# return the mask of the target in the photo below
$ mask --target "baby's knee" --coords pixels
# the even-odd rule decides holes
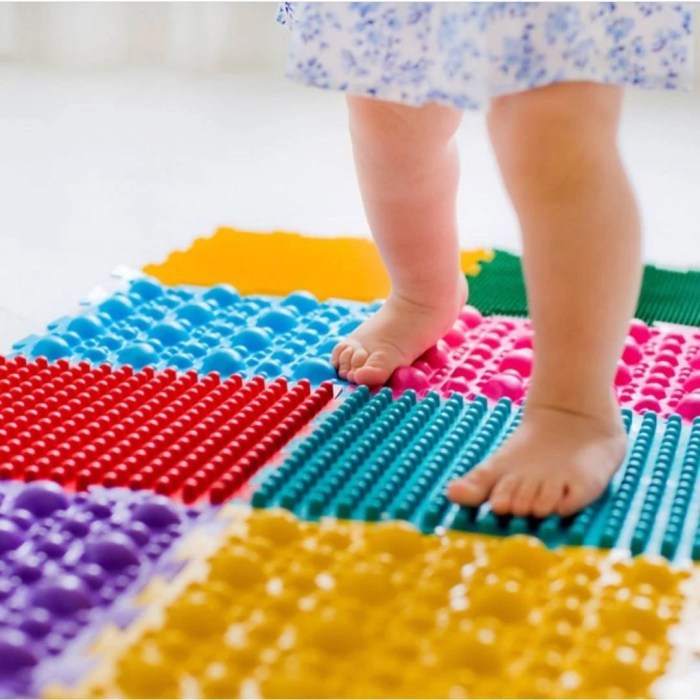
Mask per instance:
[[[422,107],[415,108],[395,103],[360,97],[348,96],[349,127],[355,147],[366,147],[376,151],[385,152],[424,149],[434,149],[451,141],[461,121],[461,114],[458,110],[431,103]]]
[[[622,89],[611,86],[583,82],[577,83],[567,82],[493,99],[487,118],[490,137],[501,168],[506,179],[531,180],[534,186],[545,187],[566,177],[573,167],[584,168],[589,164],[593,167],[603,159],[616,154],[616,136],[619,119]]]

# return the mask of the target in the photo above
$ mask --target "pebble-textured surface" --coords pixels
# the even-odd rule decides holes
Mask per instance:
[[[463,270],[470,276],[470,302],[445,337],[375,393],[340,382],[328,360],[334,345],[376,310],[389,285],[373,244],[356,239],[312,239],[292,234],[259,235],[223,229],[146,270],[159,278],[120,279],[120,291],[14,345],[12,359],[0,358],[0,696],[192,697],[646,697],[665,673],[685,692],[696,687],[678,660],[694,655],[698,620],[700,539],[700,273],[645,268],[641,299],[616,372],[615,388],[629,436],[628,454],[603,497],[572,518],[497,517],[488,506],[461,509],[446,499],[445,484],[475,467],[518,426],[533,367],[533,344],[520,258],[503,252],[471,251],[462,254]],[[332,380],[344,388],[336,400]]]
[[[202,377],[191,371],[181,375],[170,369],[158,371],[148,368],[135,373],[129,366],[113,370],[110,366],[71,365],[63,359],[49,364],[43,357],[28,363],[24,358],[0,359],[0,477],[27,480],[48,479],[80,489],[95,485],[150,489],[191,503],[205,497],[218,504],[234,495],[273,454],[301,429],[333,398],[333,388],[328,382],[313,390],[305,379],[290,388],[282,377],[267,383],[258,376],[245,383],[237,374],[222,381],[215,373]]]
[[[307,379],[315,385],[330,379],[341,383],[329,361],[333,346],[368,317],[377,306],[345,302],[320,303],[308,293],[296,292],[284,298],[242,297],[230,287],[196,288],[172,288],[145,278],[131,281],[128,292],[115,294],[83,315],[56,321],[46,336],[33,336],[14,345],[14,352],[31,358],[66,359],[97,364],[128,365],[138,370],[146,366],[219,373],[224,378],[236,373],[249,377],[256,375],[271,378]],[[466,306],[447,335],[409,367],[398,368],[388,383],[397,393],[410,388],[422,393],[432,389],[447,396],[456,391],[470,398],[481,393],[494,400],[505,396],[519,403],[524,398],[533,365],[532,334],[529,320],[484,316],[472,306]],[[633,320],[615,379],[619,402],[638,411],[653,410],[665,415],[674,410],[689,420],[700,415],[700,330],[677,327],[651,327]]]
[[[450,479],[465,474],[483,460],[519,423],[521,412],[506,398],[490,409],[482,396],[468,403],[458,394],[443,402],[433,392],[421,400],[410,390],[394,400],[388,388],[374,395],[360,388],[334,411],[323,419],[313,433],[298,443],[279,467],[263,474],[251,501],[256,507],[281,506],[312,520],[324,515],[365,520],[406,519],[430,533],[440,526],[486,534],[533,534],[552,546],[570,544],[628,548],[635,553],[662,553],[672,559],[700,559],[700,503],[694,495],[700,463],[700,420],[689,427],[675,414],[665,421],[652,412],[637,417],[626,409],[623,413],[630,437],[628,455],[605,495],[572,518],[561,519],[558,515],[540,519],[495,515],[486,504],[479,508],[460,508],[447,500],[444,488]]]
[[[219,285],[209,288],[167,287],[151,279],[142,278],[131,281],[127,292],[119,292],[79,316],[60,319],[50,325],[48,335],[28,337],[12,346],[14,353],[33,358],[84,360],[94,364],[130,365],[137,370],[147,366],[185,370],[193,369],[205,374],[215,371],[225,377],[237,373],[247,376],[261,375],[267,378],[309,379],[314,384],[337,377],[329,361],[330,354],[337,341],[358,326],[378,305],[349,302],[321,303],[309,293],[297,292],[280,299],[254,296],[242,297],[229,285]]]
[[[506,397],[519,404],[525,397],[532,372],[534,359],[532,330],[529,320],[483,315],[473,307],[466,306],[449,332],[432,348],[409,367],[399,368],[388,382],[397,395],[410,388],[422,394],[431,389],[447,396],[456,391],[471,399],[480,393],[493,400]],[[631,323],[615,379],[615,387],[620,404],[641,412],[649,410],[665,415],[675,411],[688,421],[700,416],[700,330],[677,326],[651,327],[636,319]]]
[[[134,641],[124,643],[114,657],[80,689],[79,694],[102,697],[289,697],[293,698],[422,697],[646,697],[653,682],[664,672],[671,654],[670,631],[680,621],[691,573],[672,569],[665,560],[641,557],[631,560],[588,549],[547,550],[538,540],[522,536],[504,539],[462,534],[425,537],[405,523],[298,522],[289,512],[268,510],[239,515],[201,574],[162,602],[164,613],[151,618]]]
[[[0,696],[37,695],[36,677],[44,663],[63,655],[61,679],[80,674],[80,660],[65,653],[80,645],[82,635],[91,628],[112,620],[115,609],[128,612],[124,605],[154,573],[164,555],[196,518],[196,514],[162,497],[116,489],[71,495],[53,482],[38,482],[28,485],[3,481],[0,485]]]

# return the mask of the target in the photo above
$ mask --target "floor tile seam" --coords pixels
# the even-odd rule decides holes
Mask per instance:
[[[150,577],[132,598],[141,613],[129,626],[123,627],[108,624],[98,631],[85,654],[85,659],[89,666],[87,671],[75,683],[68,685],[54,681],[45,682],[42,689],[45,697],[53,698],[80,697],[92,697],[91,690],[96,686],[109,688],[110,682],[114,688],[113,675],[120,657],[148,631],[162,628],[164,612],[184,591],[194,581],[205,580],[208,574],[207,559],[221,549],[224,542],[225,529],[229,523],[223,510],[216,514],[213,521],[196,526],[177,542],[170,554],[174,562],[180,563],[181,567],[176,576],[167,580],[157,574]]]

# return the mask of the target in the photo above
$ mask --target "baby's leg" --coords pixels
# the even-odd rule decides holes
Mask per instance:
[[[334,349],[331,359],[340,376],[360,384],[383,385],[396,367],[410,363],[431,346],[451,327],[466,299],[466,282],[460,271],[455,206],[459,172],[458,156],[454,135],[462,117],[460,111],[432,104],[418,109],[361,97],[348,97],[351,134],[359,182],[370,227],[390,277],[392,289],[384,306]]]
[[[640,236],[637,206],[617,149],[616,138],[623,90],[612,86],[582,83],[564,83],[494,100],[489,117],[489,129],[504,181],[519,217],[524,243],[523,260],[535,340],[535,366],[521,426],[495,455],[464,478],[450,484],[449,497],[458,502],[474,506],[489,498],[495,512],[544,516],[554,511],[567,516],[599,497],[625,455],[625,437],[613,390],[613,378],[640,285]]]

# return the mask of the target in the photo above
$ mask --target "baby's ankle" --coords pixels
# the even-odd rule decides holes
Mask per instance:
[[[401,303],[442,311],[447,308],[460,310],[467,302],[468,290],[466,278],[460,270],[458,275],[446,275],[438,279],[429,281],[423,280],[416,280],[412,282],[404,282],[393,287],[389,298]]]
[[[535,370],[527,398],[527,405],[534,407],[550,408],[565,413],[575,414],[598,420],[611,420],[620,418],[620,411],[615,392],[611,384],[609,388],[599,382],[586,384],[579,382],[567,382],[559,373],[551,372],[546,375],[540,374]]]
[[[525,422],[540,423],[557,423],[562,425],[576,423],[587,426],[592,432],[598,433],[604,437],[617,438],[624,435],[624,425],[619,407],[616,402],[597,405],[589,403],[579,406],[570,402],[544,402],[527,398],[522,417]]]

